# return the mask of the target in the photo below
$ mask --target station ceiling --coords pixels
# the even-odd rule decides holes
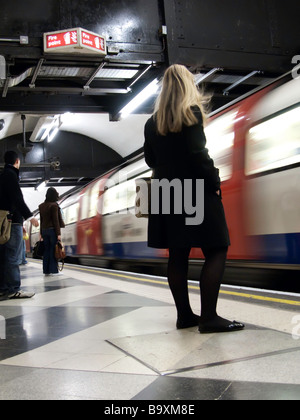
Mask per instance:
[[[38,0],[8,2],[1,0],[0,31],[0,120],[4,121],[0,136],[0,153],[13,146],[30,150],[24,157],[27,174],[22,181],[24,186],[30,186],[46,177],[54,184],[83,183],[138,153],[143,145],[143,125],[152,112],[156,95],[152,95],[125,120],[120,120],[120,111],[155,79],[160,79],[168,65],[175,63],[185,64],[195,75],[199,84],[212,96],[212,111],[216,110],[252,91],[271,82],[292,69],[294,57],[300,54],[299,18],[300,14],[300,3],[296,0],[237,0],[187,0],[183,1],[171,0],[101,0],[49,0],[43,3]],[[107,54],[103,56],[62,51],[58,54],[44,50],[43,37],[44,33],[67,30],[72,28],[81,28],[103,36],[107,43]],[[62,165],[72,145],[71,132],[87,140],[99,142],[106,150],[93,147],[92,154],[97,154],[98,164],[82,166],[82,150],[84,143],[78,143],[78,154],[73,156],[73,165]],[[55,151],[50,155],[46,141],[38,138],[36,134],[45,121],[59,123],[60,141],[64,142],[66,151],[60,150],[60,166],[55,168]],[[40,153],[30,153],[33,144]],[[47,170],[34,165],[47,164]],[[84,172],[78,175],[78,167]],[[45,156],[41,160],[41,150]],[[108,154],[107,147],[113,152]]]

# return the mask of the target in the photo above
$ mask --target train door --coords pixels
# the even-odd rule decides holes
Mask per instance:
[[[270,92],[261,99],[253,109],[251,115],[251,124],[248,128],[246,135],[245,166],[245,173],[247,180],[247,233],[249,240],[254,241],[256,245],[252,250],[254,257],[268,263],[279,264],[300,265],[300,117],[300,78],[289,81]]]
[[[231,242],[228,255],[229,259],[236,259],[243,258],[244,254],[242,235],[241,204],[241,190],[239,185],[240,181],[239,171],[238,140],[236,136],[236,128],[241,118],[239,107],[234,107],[214,119],[207,128],[206,132],[208,147],[211,156],[214,160],[216,168],[219,168],[222,185],[222,198],[226,216]]]
[[[79,218],[77,226],[78,238],[78,255],[90,255],[92,256],[97,255],[101,252],[99,245],[99,228],[98,230],[99,217],[95,203],[96,203],[99,195],[99,191],[95,191],[98,186],[99,182],[91,184],[84,189],[80,197],[80,205]]]
[[[80,209],[77,227],[78,247],[78,255],[99,256],[103,255],[102,221],[102,196],[108,176],[108,175],[91,184],[84,189],[80,197]]]
[[[256,104],[271,88],[260,91],[237,104],[236,112],[233,123],[234,133],[234,142],[232,158],[232,177],[228,182],[224,184],[224,205],[230,233],[231,243],[228,255],[229,259],[236,260],[253,260],[257,258],[253,253],[253,249],[257,246],[256,242],[249,240],[248,231],[248,201],[247,203],[248,185],[247,178],[245,172],[245,158],[246,136],[249,129],[251,113]]]
[[[240,110],[239,104],[212,118],[205,130],[207,141],[207,146],[210,156],[213,158],[215,165],[219,170],[222,183],[222,198],[229,230],[231,245],[229,249],[228,258],[233,259],[244,259],[247,253],[245,247],[242,202],[242,181],[241,174],[243,170],[241,159],[241,149],[239,128],[244,121],[244,114]],[[203,256],[199,249],[192,249],[191,258],[202,258]]]
[[[62,240],[64,244],[67,256],[71,257],[76,256],[78,252],[77,249],[78,240],[77,239],[77,227],[79,207],[79,193],[69,197],[61,203],[62,212],[65,224],[65,228],[62,231]]]

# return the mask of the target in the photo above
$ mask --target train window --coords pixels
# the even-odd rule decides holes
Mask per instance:
[[[237,114],[237,111],[232,111],[217,118],[208,124],[209,125],[205,128],[205,132],[207,139],[207,146],[210,156],[213,158],[215,165],[220,171],[220,177],[222,181],[229,180],[232,176],[232,154],[234,142],[234,126]]]
[[[81,214],[80,219],[83,220],[88,219],[89,215],[89,207],[90,195],[91,189],[89,188],[87,188],[85,192],[82,196]]]
[[[68,224],[76,223],[77,219],[78,219],[79,203],[75,203],[69,207],[68,218]]]
[[[79,201],[79,193],[76,194],[71,196],[64,200],[62,204],[61,203],[62,212],[64,216],[64,220],[66,225],[68,225],[76,222],[78,218],[79,204],[78,199]]]
[[[65,208],[61,208],[61,213],[63,217],[63,220],[66,226],[68,223],[69,211],[69,207],[63,207]]]
[[[248,133],[246,139],[246,164],[245,171],[246,175],[251,175],[280,168],[300,162],[300,105],[295,108],[291,109],[285,111],[279,115],[272,116],[266,121],[260,123],[251,128]]]
[[[103,208],[103,215],[113,213],[132,207],[129,199],[128,201],[128,196],[133,196],[135,192],[135,180],[132,180],[119,184],[107,190],[104,195]]]
[[[135,180],[141,177],[149,177],[152,175],[152,171],[148,171],[148,172],[141,175],[132,179],[116,185],[111,187],[104,193],[103,204],[103,215],[114,213],[129,209],[135,207],[136,187]]]
[[[100,188],[101,180],[97,182],[96,183],[93,187],[92,187],[90,195],[89,213],[88,217],[90,218],[96,216],[98,212],[99,193]]]
[[[69,225],[76,222],[78,217],[79,203],[75,203],[64,209],[65,219],[65,224],[68,225]]]

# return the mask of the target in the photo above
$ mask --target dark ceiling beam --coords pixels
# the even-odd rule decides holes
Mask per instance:
[[[10,91],[6,98],[0,98],[0,112],[16,112],[47,113],[52,114],[68,112],[77,113],[75,112],[86,113],[108,112],[114,109],[116,104],[117,99],[109,95],[105,96],[79,95],[57,95],[49,93],[50,94],[29,94],[24,91],[21,95],[19,91],[14,92]]]

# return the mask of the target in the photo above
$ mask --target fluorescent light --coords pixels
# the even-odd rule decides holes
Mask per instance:
[[[39,192],[40,192],[44,190],[46,186],[46,182],[44,181],[43,180],[40,184],[35,187],[35,190]]]
[[[40,117],[33,132],[30,138],[31,143],[32,142],[38,142],[43,141],[46,137],[51,128],[52,124],[55,119],[53,116]]]
[[[157,93],[159,86],[159,81],[157,78],[154,80],[144,89],[130,102],[123,108],[120,112],[122,118],[126,118],[129,115],[135,110],[144,102],[153,95]]]
[[[48,137],[52,127],[52,124],[50,124],[45,130],[42,135],[41,137],[41,141],[43,141]]]
[[[45,140],[50,137],[53,131],[53,130],[56,126],[60,127],[61,123],[59,114],[58,116],[48,116],[39,118],[39,120],[30,138],[30,141],[35,142],[40,142]]]
[[[52,141],[59,131],[59,127],[55,126],[57,127],[51,128],[53,129],[49,132],[48,137],[48,143],[50,143]]]

